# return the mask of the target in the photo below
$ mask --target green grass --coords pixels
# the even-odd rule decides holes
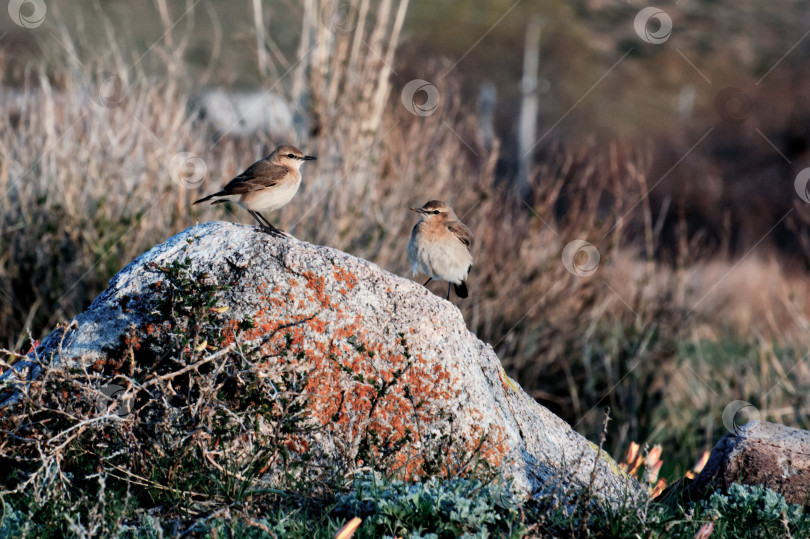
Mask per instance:
[[[158,537],[187,532],[199,537],[248,537],[329,538],[355,515],[363,520],[355,535],[359,539],[386,537],[428,538],[545,537],[691,537],[707,524],[714,527],[713,537],[760,538],[788,536],[805,538],[810,532],[810,516],[800,506],[787,504],[782,496],[762,487],[733,485],[727,494],[715,493],[705,500],[674,505],[656,504],[629,506],[613,511],[600,506],[587,497],[571,497],[552,489],[530,500],[518,500],[500,483],[485,483],[473,478],[430,479],[420,483],[408,483],[367,475],[358,477],[350,487],[319,498],[287,496],[267,505],[260,503],[241,509],[231,506],[206,515],[169,516],[160,508],[138,502],[137,497],[106,490],[102,478],[94,495],[65,498],[55,491],[38,500],[32,493],[17,496],[1,495],[0,537],[59,537],[85,534],[102,537]]]

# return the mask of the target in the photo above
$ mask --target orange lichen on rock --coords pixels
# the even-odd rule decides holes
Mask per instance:
[[[341,267],[337,267],[334,272],[335,279],[339,282],[345,283],[346,288],[350,291],[360,282],[357,277],[349,271]],[[344,294],[346,292],[340,292]]]
[[[131,334],[127,334],[123,336],[123,343],[126,348],[131,348],[135,350],[140,349],[141,345],[141,339],[137,335]]]
[[[311,398],[309,410],[315,423],[335,437],[345,438],[347,447],[356,446],[359,439],[373,440],[368,449],[375,460],[384,458],[393,452],[391,465],[407,478],[414,478],[424,473],[424,460],[421,456],[423,437],[437,422],[442,423],[449,414],[441,405],[454,401],[459,392],[453,385],[449,372],[441,366],[427,361],[419,354],[407,359],[404,354],[388,350],[383,344],[364,340],[344,327],[334,333],[353,338],[350,347],[341,346],[333,340],[327,349],[305,359],[312,364],[305,391]],[[453,453],[467,451],[471,445],[480,446],[482,456],[493,465],[498,465],[507,451],[501,442],[503,435],[497,435],[494,443],[489,440],[470,439],[458,448],[446,447],[447,458]]]
[[[325,321],[315,318],[308,321],[309,327],[317,333],[322,334],[326,332],[327,323]]]
[[[303,437],[299,435],[294,435],[287,439],[283,443],[288,450],[293,451],[299,453],[307,453],[310,449],[310,443]]]
[[[223,339],[222,346],[224,347],[229,345],[235,342],[238,334],[239,334],[239,321],[232,319],[225,321],[224,327],[222,331]]]
[[[498,425],[491,425],[488,430],[479,425],[471,425],[472,436],[467,443],[467,450],[471,453],[480,452],[481,457],[492,465],[499,465],[509,452],[509,448],[506,443],[506,436],[503,428]]]
[[[404,462],[413,460],[412,450],[406,443],[419,440],[418,421],[428,425],[435,420],[435,411],[426,405],[416,410],[415,402],[422,402],[427,395],[413,399],[422,392],[431,391],[441,396],[442,390],[450,397],[454,393],[444,387],[451,377],[442,369],[425,368],[421,365],[410,364],[403,354],[386,351],[383,345],[362,340],[357,334],[362,332],[355,322],[340,326],[328,344],[318,339],[324,334],[325,322],[314,318],[303,326],[290,327],[270,338],[267,345],[274,349],[287,348],[287,358],[302,353],[308,376],[304,392],[309,398],[308,412],[314,423],[333,436],[356,440],[369,436],[371,432],[378,445],[370,448],[374,458],[381,458],[387,449],[401,445],[403,456],[396,459]],[[260,320],[252,333],[269,335],[285,324]],[[274,361],[284,361],[279,353]],[[415,473],[421,466],[414,466],[411,472]]]
[[[309,271],[300,273],[306,280],[307,284],[307,288],[313,291],[315,300],[324,308],[332,308],[333,305],[331,300],[325,291],[326,280],[324,277]]]
[[[258,283],[260,304],[251,315],[254,327],[240,331],[240,320],[226,320],[223,329],[223,346],[237,342],[259,342],[262,358],[254,364],[265,376],[276,377],[293,371],[304,383],[293,390],[307,400],[306,409],[307,418],[314,430],[290,435],[283,443],[290,452],[302,454],[325,449],[321,444],[327,439],[348,453],[341,456],[359,465],[372,463],[384,466],[406,479],[417,478],[437,469],[452,473],[448,468],[467,460],[473,450],[493,466],[500,465],[508,451],[502,428],[479,416],[480,425],[462,428],[452,422],[462,391],[457,372],[434,356],[440,351],[409,350],[405,340],[372,336],[362,313],[344,313],[341,298],[359,285],[359,278],[346,268],[335,267],[334,271],[325,275],[310,271],[300,271],[279,284]],[[412,326],[403,329],[409,336],[417,332]],[[161,329],[149,328],[147,333]]]
[[[506,381],[504,377],[504,373],[503,369],[499,369],[498,372],[499,379],[501,383],[504,393],[508,394],[510,390],[510,386],[509,385]]]

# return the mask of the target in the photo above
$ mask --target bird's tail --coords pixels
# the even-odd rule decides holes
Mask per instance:
[[[461,298],[468,298],[468,291],[465,280],[459,284],[454,284],[454,289],[457,296]]]
[[[217,193],[212,194],[197,200],[192,203],[192,205],[198,204],[209,200],[213,198],[219,196],[221,196],[225,193],[221,192],[217,192]],[[214,200],[212,204],[219,202],[219,201]]]

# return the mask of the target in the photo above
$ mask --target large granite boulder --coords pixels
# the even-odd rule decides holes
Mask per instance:
[[[48,335],[35,352],[41,363],[67,364],[101,372],[125,371],[128,358],[140,361],[150,352],[144,344],[161,331],[175,331],[155,302],[166,286],[170,267],[181,267],[197,281],[229,285],[219,292],[216,311],[223,320],[220,342],[188,342],[189,366],[181,369],[183,375],[204,376],[201,365],[226,355],[258,350],[249,368],[267,370],[267,376],[281,376],[275,368],[282,363],[300,376],[297,394],[307,396],[305,413],[313,428],[297,436],[288,447],[292,453],[305,450],[347,472],[380,461],[403,476],[413,478],[432,473],[451,472],[449,464],[471,463],[476,454],[510,480],[513,489],[525,496],[556,483],[574,491],[585,489],[601,503],[613,506],[646,496],[642,488],[598,448],[533,399],[506,376],[493,349],[469,331],[457,307],[417,283],[382,270],[374,264],[334,249],[313,245],[291,238],[275,238],[252,226],[213,222],[190,228],[139,257],[114,277],[109,286],[75,322]],[[18,389],[38,377],[43,365],[24,359],[2,377]],[[427,466],[430,454],[445,452],[441,469]],[[5,406],[20,400],[20,392],[5,395]],[[173,293],[183,294],[182,284]]]

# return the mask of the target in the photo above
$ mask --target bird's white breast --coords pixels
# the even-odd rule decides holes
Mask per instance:
[[[278,209],[287,204],[293,197],[296,193],[300,185],[301,179],[300,173],[295,179],[291,174],[288,178],[272,187],[258,191],[255,191],[242,195],[240,202],[247,209],[253,211],[270,211]]]
[[[412,236],[408,249],[409,260],[414,274],[421,272],[434,279],[444,280],[458,284],[466,279],[472,262],[472,257],[466,246],[453,235],[448,233],[439,235],[425,234],[422,227],[417,227]]]

